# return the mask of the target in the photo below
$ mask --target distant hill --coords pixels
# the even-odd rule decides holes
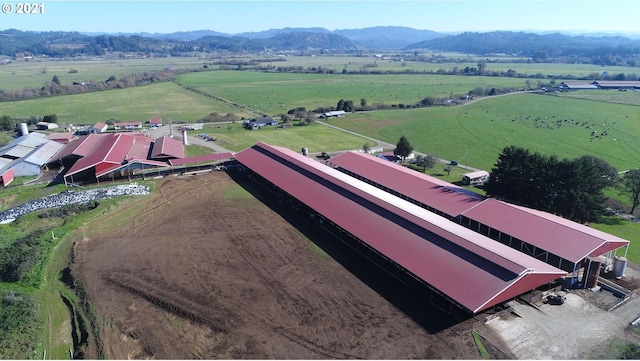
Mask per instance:
[[[362,45],[366,48],[372,50],[386,50],[401,49],[413,43],[430,40],[446,36],[446,34],[436,32],[428,30],[418,30],[406,27],[389,26],[385,27],[374,27],[361,29],[341,30],[336,30],[332,33],[343,36]]]
[[[520,32],[497,31],[487,33],[467,32],[424,41],[408,45],[405,49],[427,49],[452,52],[457,52],[481,55],[494,54],[504,54],[531,57],[547,57],[551,58],[566,57],[631,56],[635,54],[640,54],[640,41],[618,36],[597,37],[593,36],[571,36],[558,33],[546,34],[540,34]]]

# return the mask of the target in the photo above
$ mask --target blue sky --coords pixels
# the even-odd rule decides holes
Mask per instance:
[[[169,33],[178,31],[211,30],[231,34],[287,27],[322,27],[330,30],[343,29],[356,29],[375,26],[403,26],[419,29],[446,32],[512,30],[611,32],[640,34],[640,1],[636,0],[452,0],[375,1],[359,0],[327,1],[308,0],[288,1],[248,1],[244,0],[228,1],[205,0],[197,1],[95,1],[91,0],[77,1],[55,0],[30,2],[44,5],[44,14],[16,14],[16,0],[0,0],[0,4],[10,4],[12,11],[0,13],[0,29],[11,29],[41,31],[66,31],[122,33],[134,32]]]

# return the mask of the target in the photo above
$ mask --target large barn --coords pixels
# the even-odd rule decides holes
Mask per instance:
[[[108,133],[104,134],[88,134],[70,142],[54,157],[54,161],[65,168],[64,177],[65,183],[74,183],[74,179],[94,179],[99,182],[101,178],[108,180],[124,175],[134,170],[148,168],[167,167],[168,163],[149,159],[153,139],[142,134],[132,133]]]
[[[271,191],[284,202],[306,214],[317,224],[337,235],[348,244],[369,257],[372,261],[396,274],[403,281],[421,289],[435,299],[445,300],[470,314],[475,314],[512,299],[535,288],[566,276],[566,272],[544,262],[491,239],[386,191],[288,149],[260,143],[236,154],[235,158],[246,168],[245,172],[253,179]]]
[[[514,205],[493,199],[487,199],[457,186],[378,158],[355,152],[345,152],[328,160],[333,167],[410,201],[491,238],[561,269],[572,273],[571,283],[575,284],[581,281],[578,277],[582,268],[588,267],[590,257],[609,256],[611,252],[623,247],[628,247],[629,241],[620,238],[578,223],[548,213]],[[612,262],[614,257],[608,257],[606,262]],[[587,286],[583,281],[582,286]]]

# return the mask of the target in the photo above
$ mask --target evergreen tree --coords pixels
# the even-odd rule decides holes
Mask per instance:
[[[414,147],[407,139],[404,135],[402,135],[398,142],[394,151],[395,155],[402,158],[403,162],[413,151]]]

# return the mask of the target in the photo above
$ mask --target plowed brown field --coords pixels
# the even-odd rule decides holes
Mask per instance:
[[[253,183],[237,182],[224,172],[159,180],[157,189],[146,199],[144,209],[126,216],[115,210],[106,214],[101,227],[86,228],[86,238],[75,245],[75,272],[85,286],[102,323],[102,354],[111,359],[142,358],[173,359],[197,358],[218,359],[400,359],[413,358],[476,359],[480,357],[469,331],[382,271],[291,211],[280,209]],[[97,359],[98,351],[92,346],[85,356]],[[492,358],[504,357],[501,353],[490,348]]]

